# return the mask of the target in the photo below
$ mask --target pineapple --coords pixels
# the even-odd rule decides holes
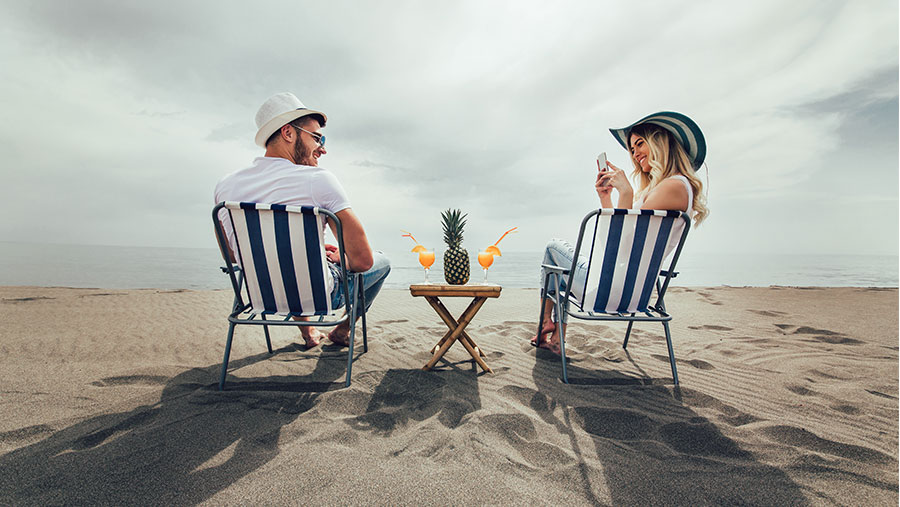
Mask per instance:
[[[466,223],[466,214],[462,214],[461,210],[453,210],[449,209],[441,213],[444,236],[444,240],[448,247],[443,256],[443,269],[446,282],[452,285],[463,285],[468,282],[470,271],[470,261],[467,251],[460,246],[463,239],[463,230]]]

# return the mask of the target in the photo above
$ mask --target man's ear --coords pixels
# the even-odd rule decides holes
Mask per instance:
[[[296,135],[296,130],[292,127],[290,123],[288,123],[281,127],[281,136],[286,142],[291,143],[293,139]]]

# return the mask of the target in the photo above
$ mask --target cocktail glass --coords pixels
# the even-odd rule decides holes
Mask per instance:
[[[478,260],[479,264],[483,267],[484,273],[484,277],[482,285],[488,285],[487,278],[488,273],[488,269],[492,264],[494,255],[491,252],[483,251],[478,253]]]
[[[419,252],[418,258],[419,262],[425,269],[425,273],[424,284],[430,284],[428,277],[429,269],[433,264],[435,260],[435,256],[434,251],[423,250]]]

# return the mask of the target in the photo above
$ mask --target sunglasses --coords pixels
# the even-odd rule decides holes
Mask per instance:
[[[326,138],[323,134],[311,132],[302,128],[292,124],[294,128],[303,132],[310,134],[319,145],[320,147],[324,147]]]

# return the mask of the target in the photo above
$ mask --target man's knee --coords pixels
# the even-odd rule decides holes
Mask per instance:
[[[373,265],[368,272],[374,273],[378,273],[382,279],[387,276],[391,270],[390,261],[384,253],[380,251],[375,251],[373,254]]]

